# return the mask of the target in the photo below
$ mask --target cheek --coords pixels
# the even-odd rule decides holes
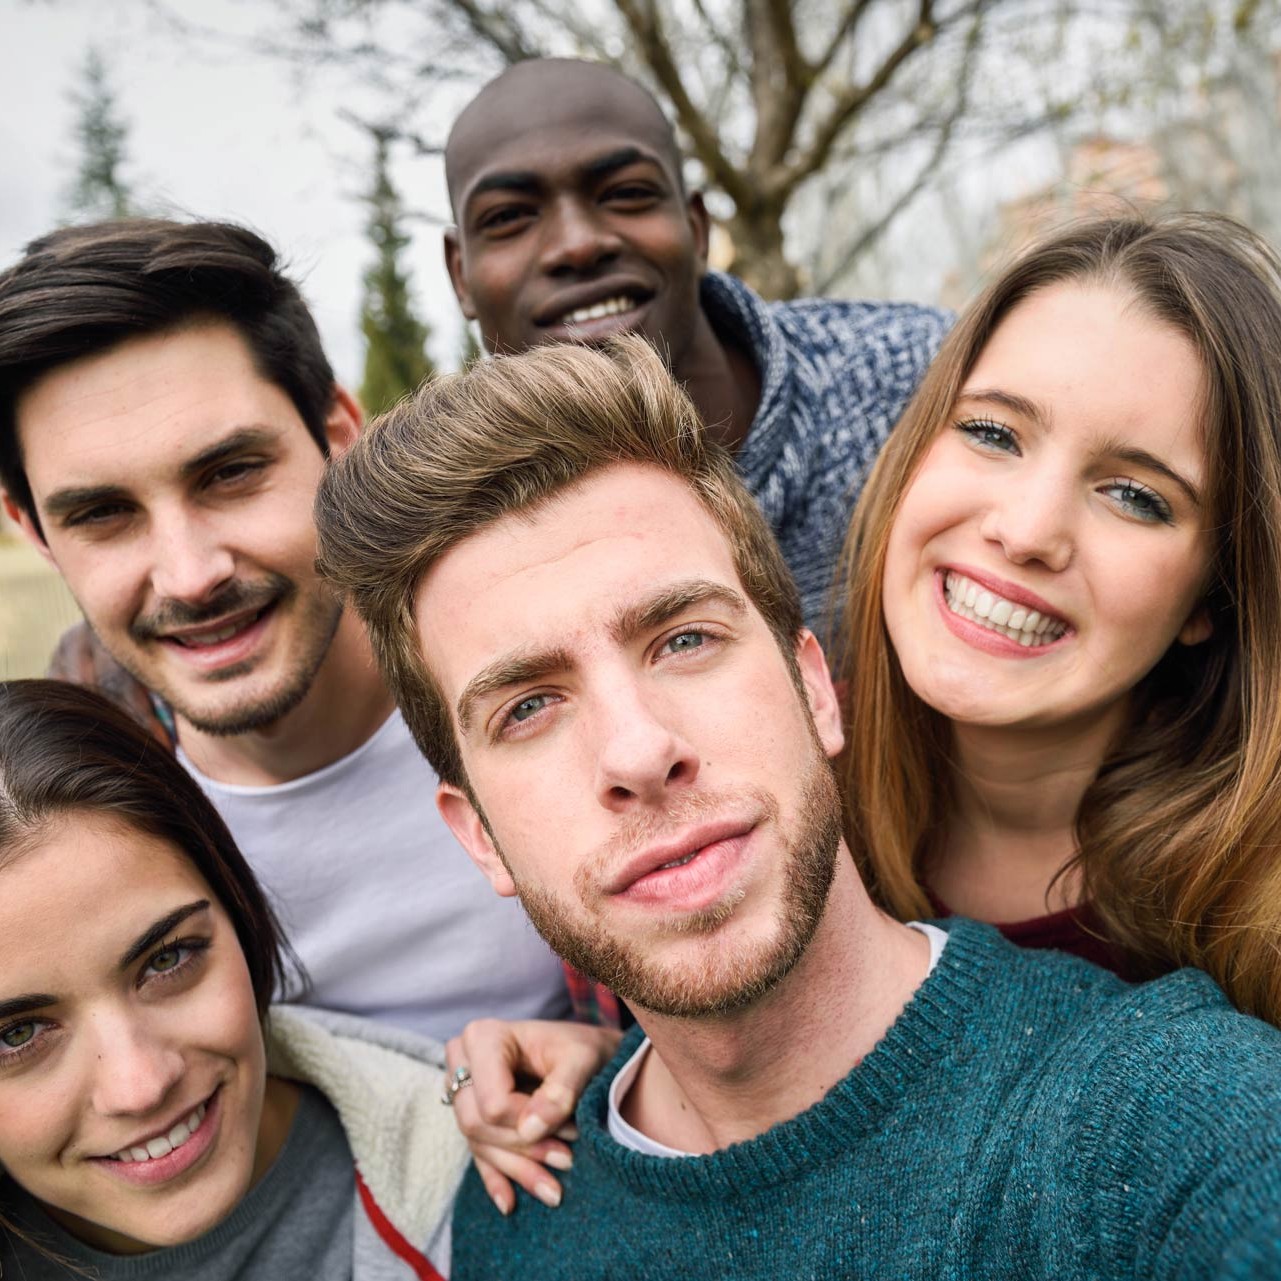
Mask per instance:
[[[23,1082],[0,1079],[0,1169],[28,1188],[34,1189],[40,1181],[42,1171],[57,1163],[57,1156],[74,1134],[77,1111],[77,1093],[56,1069],[46,1074],[28,1074],[29,1080]]]

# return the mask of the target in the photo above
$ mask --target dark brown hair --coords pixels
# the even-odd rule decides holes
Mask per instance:
[[[725,534],[740,580],[794,669],[796,640],[803,626],[799,597],[768,524],[735,472],[730,456],[707,437],[696,411],[645,339],[625,335],[602,351],[566,343],[478,362],[466,372],[435,380],[376,422],[352,448],[328,468],[317,494],[318,566],[348,597],[369,630],[377,660],[420,748],[444,782],[467,787],[449,710],[423,657],[413,615],[414,591],[427,569],[453,546],[506,515],[532,512],[594,472],[622,463],[656,466],[684,481]]]
[[[144,832],[166,840],[191,861],[230,918],[245,958],[259,1010],[263,1015],[275,991],[283,988],[289,954],[272,909],[221,817],[182,765],[123,711],[91,690],[58,681],[20,680],[0,683],[0,864],[23,848],[51,818],[78,812],[113,815]]]
[[[329,452],[323,427],[333,400],[334,380],[313,319],[295,285],[279,272],[277,254],[267,242],[246,228],[224,223],[127,219],[62,229],[30,243],[20,261],[0,276],[0,483],[40,529],[17,438],[15,416],[18,397],[43,375],[67,363],[105,351],[130,338],[167,332],[201,320],[220,320],[233,325],[248,345],[259,373],[287,393],[322,453]]]
[[[906,685],[884,626],[882,588],[887,544],[897,509],[928,447],[950,419],[959,391],[986,343],[1017,304],[1037,291],[1061,283],[1112,288],[1133,300],[1136,311],[1186,335],[1198,354],[1206,387],[1202,418],[1209,484],[1207,506],[1214,543],[1206,601],[1214,632],[1202,645],[1173,647],[1135,688],[1130,722],[1085,793],[1075,823],[1082,888],[1108,936],[1129,954],[1137,971],[1151,974],[1188,964],[1208,970],[1238,1007],[1281,1025],[1281,260],[1259,237],[1224,216],[1182,214],[1150,220],[1130,215],[1071,226],[1035,245],[1006,270],[960,318],[881,455],[854,516],[846,557],[849,591],[840,673],[847,677],[851,731],[842,762],[853,850],[868,886],[884,905],[904,919],[931,911],[920,874],[946,831],[951,802],[948,728]]]

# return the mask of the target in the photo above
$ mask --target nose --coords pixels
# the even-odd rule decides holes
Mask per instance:
[[[234,556],[215,530],[197,515],[178,511],[157,522],[153,532],[153,566],[151,578],[153,589],[160,598],[199,604],[208,599],[233,577],[235,568]]]
[[[1075,495],[1070,479],[1045,469],[1038,473],[1025,469],[1019,485],[1006,485],[990,495],[980,532],[986,539],[999,545],[1008,561],[1021,565],[1038,563],[1054,572],[1061,572],[1071,563],[1076,541],[1074,526],[1076,515]]]
[[[543,218],[542,267],[547,274],[555,276],[573,275],[589,272],[613,260],[621,250],[621,241],[600,212],[585,199],[574,196],[567,196],[554,203]]]
[[[93,1055],[92,1105],[99,1115],[143,1117],[162,1108],[184,1075],[184,1064],[181,1052],[165,1038],[148,1028],[145,1020],[126,1014],[119,1016],[101,1016],[95,1019],[90,1049]]]
[[[676,790],[692,785],[700,768],[700,756],[673,723],[669,709],[652,707],[650,695],[635,685],[620,680],[611,685],[597,709],[596,784],[598,798],[604,807],[620,813],[639,806],[661,805]]]

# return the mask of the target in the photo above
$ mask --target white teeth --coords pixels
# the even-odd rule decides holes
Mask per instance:
[[[682,866],[690,862],[696,856],[699,851],[695,850],[685,857],[671,861],[660,866],[659,870],[664,870],[677,867]]]
[[[622,313],[634,308],[636,302],[627,296],[618,296],[567,314],[563,318],[564,323],[579,324],[592,320]]]
[[[165,1135],[151,1139],[144,1146],[133,1146],[115,1153],[113,1159],[125,1163],[145,1161],[162,1157],[185,1144],[198,1128],[206,1115],[207,1105],[202,1103],[184,1120],[179,1122]]]
[[[1065,634],[1069,627],[1064,621],[1015,604],[981,587],[957,572],[948,571],[944,579],[945,602],[952,612],[982,626],[986,629],[1000,633],[1024,647],[1050,644]]]
[[[229,639],[237,634],[255,620],[250,620],[222,628],[214,632],[205,633],[198,636],[189,636],[182,639],[182,643],[190,647],[203,647],[215,645]]]

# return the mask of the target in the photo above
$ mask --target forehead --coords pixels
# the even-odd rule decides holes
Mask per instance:
[[[0,866],[0,977],[5,995],[42,989],[87,959],[115,958],[159,917],[185,903],[213,897],[209,887],[191,862],[173,844],[106,813],[70,812],[50,818],[17,855]]]
[[[415,592],[414,614],[424,655],[450,703],[473,675],[498,655],[526,647],[561,646],[582,651],[607,642],[612,622],[623,608],[677,580],[702,579],[743,593],[727,537],[684,482],[655,468],[626,464],[603,470],[536,511],[532,518],[509,515],[452,548],[430,568]]]
[[[510,171],[533,173],[550,182],[571,178],[594,159],[630,147],[641,149],[675,177],[678,164],[670,131],[655,103],[640,89],[623,78],[577,67],[556,70],[550,65],[525,74],[508,76],[490,86],[466,109],[453,130],[446,151],[450,192],[457,209],[465,202],[471,189],[489,174]]]
[[[1199,466],[1203,452],[1204,375],[1199,355],[1186,334],[1150,314],[1130,292],[1101,284],[1063,283],[1042,288],[1023,300],[1003,319],[979,355],[962,389],[968,392],[997,389],[1014,392],[1036,402],[1048,412],[1052,427],[1078,429],[1108,439],[1121,438],[1167,456],[1177,454]]]
[[[106,351],[54,369],[35,382],[18,400],[15,417],[24,466],[36,497],[53,489],[110,483],[126,485],[151,464],[175,464],[215,444],[238,427],[294,424],[305,430],[288,395],[258,372],[246,342],[230,324],[213,323],[128,340]]]

